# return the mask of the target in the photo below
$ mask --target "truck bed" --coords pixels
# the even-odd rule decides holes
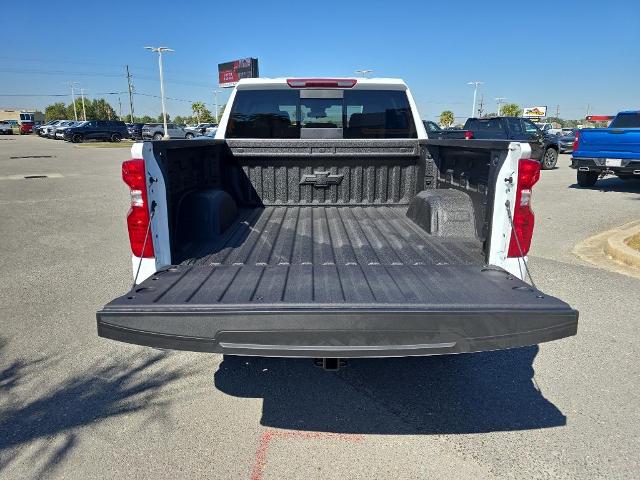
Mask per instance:
[[[361,356],[402,356],[465,352],[528,345],[575,334],[577,313],[560,300],[544,295],[500,268],[483,266],[479,240],[432,237],[405,216],[406,207],[371,206],[367,207],[273,207],[242,209],[237,219],[216,242],[190,244],[181,263],[161,270],[126,295],[114,300],[97,313],[100,336],[156,347],[250,355],[346,357]]]
[[[365,207],[278,207],[242,209],[235,222],[218,239],[208,242],[196,242],[186,246],[182,256],[181,265],[211,266],[220,265],[254,265],[258,266],[289,265],[338,266],[359,265],[458,265],[481,264],[483,257],[480,240],[465,238],[447,238],[431,236],[405,216],[406,207],[371,206]]]

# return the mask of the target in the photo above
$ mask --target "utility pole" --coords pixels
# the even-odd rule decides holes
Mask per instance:
[[[126,71],[128,84],[128,88],[130,104],[130,119],[131,123],[134,123],[134,115],[133,98],[132,96],[133,86],[131,82],[131,78],[132,78],[131,74],[130,74],[128,65],[126,65]]]
[[[483,94],[481,95],[480,104],[478,110],[478,116],[481,118],[484,110],[483,106],[484,104],[484,96]]]
[[[83,118],[85,122],[87,120],[86,116],[86,112],[84,94],[84,90],[85,89],[81,88],[81,93],[83,112]]]
[[[556,118],[559,118],[559,103],[556,108]]]
[[[74,116],[76,121],[78,120],[76,107],[75,100],[75,96],[74,87],[79,83],[70,81],[69,83],[70,89],[71,87],[72,105],[73,103]]]
[[[497,103],[497,115],[500,116],[501,114],[501,105],[508,99],[505,97],[496,97],[495,100]]]
[[[475,114],[476,106],[476,102],[478,86],[484,83],[485,82],[479,81],[472,81],[468,82],[468,85],[474,85],[474,92],[472,109],[471,114],[471,118],[473,118]]]
[[[119,108],[119,117],[122,118],[122,109],[121,98],[122,97],[118,96]]]

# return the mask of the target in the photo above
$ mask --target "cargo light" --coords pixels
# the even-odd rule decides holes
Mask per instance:
[[[354,79],[343,79],[321,78],[314,79],[310,78],[304,78],[300,79],[287,79],[287,84],[293,88],[351,88],[355,86],[358,80]]]
[[[541,165],[539,161],[528,159],[519,160],[518,181],[516,189],[515,205],[513,215],[513,229],[511,235],[508,251],[508,257],[520,257],[526,255],[530,248],[533,234],[535,219],[534,213],[531,207],[532,186],[540,179],[540,169]]]
[[[147,206],[147,195],[144,159],[132,159],[122,163],[122,175],[123,181],[130,187],[131,206],[127,216],[127,224],[132,253],[137,257],[148,258],[154,258],[154,251],[150,226],[150,218]]]
[[[574,151],[578,150],[578,146],[580,138],[580,132],[581,131],[577,130],[574,138],[573,147],[573,151]]]

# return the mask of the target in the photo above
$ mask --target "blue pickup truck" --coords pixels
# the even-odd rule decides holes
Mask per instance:
[[[622,179],[640,179],[640,110],[635,111],[622,111],[615,117],[608,128],[584,129],[577,131],[575,139],[571,167],[577,170],[577,182],[582,187],[592,187],[597,180],[607,175],[615,175]]]

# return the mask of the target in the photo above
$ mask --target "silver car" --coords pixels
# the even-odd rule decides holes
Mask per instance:
[[[198,132],[190,131],[181,126],[171,123],[167,123],[167,133],[170,138],[175,139],[190,139],[200,135]],[[163,124],[145,124],[142,129],[142,135],[143,139],[147,139],[160,140],[164,138],[164,128]]]

